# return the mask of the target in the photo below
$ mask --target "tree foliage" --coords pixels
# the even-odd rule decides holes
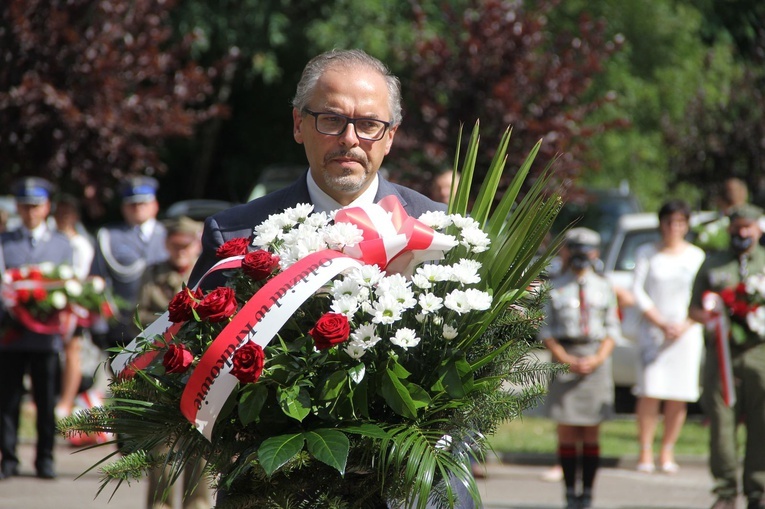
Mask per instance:
[[[172,44],[168,15],[173,1],[143,0],[124,2],[9,0],[1,8],[0,45],[3,64],[0,68],[0,159],[3,163],[0,186],[19,175],[41,175],[76,189],[85,188],[92,202],[108,201],[113,192],[115,180],[130,174],[162,174],[166,167],[159,153],[164,139],[192,135],[195,125],[223,111],[208,101],[218,71],[213,67],[201,67],[189,58],[190,37]]]
[[[419,36],[413,50],[407,56],[405,95],[407,106],[405,124],[399,132],[397,160],[410,175],[414,175],[417,167],[435,171],[451,166],[456,135],[461,124],[481,120],[483,132],[497,138],[510,125],[513,130],[513,145],[509,152],[510,168],[517,168],[526,149],[540,139],[544,140],[541,151],[546,161],[558,156],[555,175],[560,181],[577,177],[585,165],[593,164],[587,153],[587,140],[603,129],[618,123],[618,119],[603,120],[597,123],[588,122],[589,115],[610,99],[607,93],[595,98],[589,91],[594,76],[603,71],[604,62],[618,49],[618,42],[605,36],[603,20],[590,17],[583,13],[576,21],[575,30],[555,33],[548,28],[547,18],[558,2],[543,1],[526,4],[500,0],[474,0],[462,9],[445,9],[439,22],[450,29],[432,33],[433,23],[421,10],[416,18]],[[479,166],[488,167],[489,159],[480,162]]]

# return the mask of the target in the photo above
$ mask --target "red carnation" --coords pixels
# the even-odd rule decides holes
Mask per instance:
[[[186,345],[171,344],[168,349],[163,358],[163,365],[166,369],[166,373],[182,373],[186,372],[193,361],[193,354],[184,346]]]
[[[235,256],[243,255],[247,253],[247,249],[249,245],[249,240],[246,238],[234,238],[221,245],[216,251],[216,257],[223,259]]]
[[[265,250],[258,250],[246,254],[243,260],[242,265],[243,272],[254,280],[259,281],[267,278],[278,267],[279,261],[279,257],[273,255],[269,252]]]
[[[193,319],[193,310],[199,300],[203,297],[201,291],[192,292],[191,288],[185,287],[174,296],[168,304],[169,318],[172,323],[180,323]]]
[[[323,315],[309,332],[314,340],[316,348],[321,350],[330,348],[347,340],[350,334],[350,325],[347,317],[343,314],[329,312]]]
[[[232,359],[233,366],[230,373],[243,383],[255,383],[261,375],[264,367],[264,352],[262,347],[250,341],[248,341],[235,352]]]
[[[206,295],[201,302],[197,303],[196,310],[201,320],[207,320],[211,322],[220,322],[225,320],[234,315],[237,309],[237,304],[234,289],[227,287],[219,287]]]

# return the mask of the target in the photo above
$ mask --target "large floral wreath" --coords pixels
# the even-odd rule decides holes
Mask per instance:
[[[533,346],[533,333],[541,317],[538,293],[526,291],[546,264],[550,254],[538,251],[561,204],[558,195],[544,196],[546,178],[539,178],[521,200],[517,198],[538,146],[517,173],[498,205],[490,212],[502,172],[507,133],[468,217],[468,199],[478,137],[475,127],[459,187],[448,214],[434,212],[410,219],[394,197],[375,205],[341,210],[331,216],[312,212],[312,206],[302,205],[275,215],[254,228],[253,239],[230,240],[217,251],[221,260],[209,273],[226,273],[226,285],[207,291],[185,287],[172,301],[167,312],[115,358],[111,404],[75,415],[60,425],[65,434],[105,431],[119,434],[121,459],[102,468],[105,483],[140,478],[147,469],[168,464],[176,480],[184,466],[201,455],[207,460],[207,472],[226,496],[218,500],[218,507],[424,507],[429,501],[441,507],[454,507],[454,483],[463,484],[477,503],[481,499],[469,469],[469,454],[483,455],[485,436],[535,402],[545,391],[540,383],[551,368],[530,362],[525,355]],[[170,447],[167,454],[152,453],[160,444]],[[507,391],[507,381],[519,390]]]

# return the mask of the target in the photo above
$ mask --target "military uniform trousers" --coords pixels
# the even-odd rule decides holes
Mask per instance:
[[[746,441],[745,459],[743,467],[743,491],[747,498],[754,499],[762,497],[765,492],[765,341],[746,349],[734,346],[731,353],[737,403],[730,409],[723,402],[718,364],[714,346],[709,347],[704,373],[704,386],[701,402],[703,408],[710,421],[710,432],[712,439],[710,447],[710,460],[711,472],[715,479],[715,493],[722,497],[732,497],[738,493],[737,473],[739,465],[736,436],[738,424],[742,418],[746,421],[748,434]]]

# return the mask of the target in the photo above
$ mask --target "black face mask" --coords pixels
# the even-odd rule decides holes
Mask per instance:
[[[573,253],[569,259],[569,263],[570,267],[574,270],[581,270],[586,268],[591,265],[591,261],[587,254],[583,253]]]
[[[741,235],[737,234],[732,234],[730,238],[730,245],[733,251],[739,253],[743,253],[752,246],[753,242],[753,237],[745,237]]]

